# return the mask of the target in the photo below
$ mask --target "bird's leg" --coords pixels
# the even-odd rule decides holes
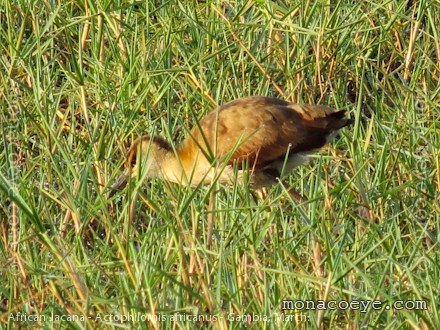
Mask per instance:
[[[290,196],[296,200],[297,201],[301,203],[309,201],[308,200],[308,199],[302,195],[297,191],[291,187],[289,187],[286,183],[281,181],[281,183],[285,189],[286,189]]]
[[[291,196],[299,202],[303,202],[307,201],[307,199],[294,189],[292,188],[288,190],[288,192],[290,195]]]
[[[311,233],[311,241],[310,243],[313,254],[314,265],[315,271],[315,276],[319,278],[324,278],[327,276],[325,270],[323,260],[321,244],[320,245],[319,239],[315,233]],[[298,201],[298,202],[303,203],[308,201],[308,199],[292,188],[283,182],[281,182],[283,186],[287,191],[291,197]],[[322,313],[318,313],[318,323],[320,324],[322,321]],[[321,283],[321,296],[324,297],[324,289]],[[305,205],[299,205],[305,213]]]
[[[264,200],[267,197],[268,193],[267,187],[262,187],[260,188],[256,190],[255,189],[255,193],[258,199]]]
[[[311,239],[310,243],[313,254],[313,258],[315,271],[315,276],[318,278],[324,278],[327,276],[325,270],[323,259],[323,255],[321,245],[318,236],[312,232],[311,235]],[[298,201],[301,204],[308,201],[308,199],[292,188],[289,188],[284,182],[283,185],[286,189],[291,197]],[[323,314],[320,310],[317,317],[317,323],[321,326],[323,319]],[[321,282],[321,288],[320,299],[324,299],[325,293],[325,289]],[[301,207],[305,207],[305,205],[298,205]]]
[[[129,221],[132,223],[134,223],[136,215],[136,208],[137,194],[134,199],[131,202],[130,200],[129,209]]]
[[[216,193],[215,189],[212,189],[209,196],[208,213],[207,234],[207,248],[210,250],[212,246],[212,238],[214,229],[215,215],[215,193]]]

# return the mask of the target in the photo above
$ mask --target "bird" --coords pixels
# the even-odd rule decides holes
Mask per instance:
[[[131,177],[146,178],[158,178],[186,186],[196,186],[217,181],[223,184],[230,185],[246,177],[252,189],[261,191],[275,184],[290,173],[294,168],[308,161],[310,155],[331,141],[341,129],[353,123],[353,119],[347,118],[344,110],[336,111],[329,107],[321,105],[299,104],[292,103],[279,98],[262,96],[251,96],[233,100],[218,107],[196,123],[185,139],[175,147],[160,136],[142,135],[133,142],[128,152],[125,162],[125,172],[116,181],[111,188],[111,195],[123,188]]]

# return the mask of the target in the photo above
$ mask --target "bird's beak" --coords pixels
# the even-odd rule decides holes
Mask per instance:
[[[111,197],[118,191],[122,190],[127,184],[128,178],[129,176],[125,173],[119,177],[111,187],[110,190],[110,197]]]

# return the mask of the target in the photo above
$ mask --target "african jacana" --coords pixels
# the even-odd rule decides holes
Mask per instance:
[[[234,179],[234,163],[237,167],[237,178],[241,178],[245,167],[249,170],[250,184],[255,189],[265,188],[277,182],[281,175],[287,175],[295,167],[307,161],[307,156],[323,146],[335,137],[340,129],[352,123],[352,120],[345,117],[345,110],[335,111],[328,107],[317,105],[301,105],[270,97],[254,96],[235,100],[221,106],[207,115],[193,128],[188,137],[178,146],[174,148],[162,138],[145,135],[135,140],[128,153],[125,164],[126,168],[125,174],[119,178],[112,188],[112,192],[124,186],[129,178],[139,174],[139,166],[146,171],[145,176],[151,178],[157,177],[184,185],[196,185],[217,180],[223,183],[232,183]]]

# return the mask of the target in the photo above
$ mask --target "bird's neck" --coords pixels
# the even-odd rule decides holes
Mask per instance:
[[[174,150],[169,150],[161,157],[158,175],[161,179],[183,185],[187,185],[185,166],[179,156]]]
[[[160,171],[158,174],[162,179],[183,185],[196,185],[202,181],[204,181],[207,175],[206,171],[209,166],[206,159],[201,152],[189,156],[186,149],[177,149],[176,151],[172,150],[167,151],[163,157],[161,162]]]

